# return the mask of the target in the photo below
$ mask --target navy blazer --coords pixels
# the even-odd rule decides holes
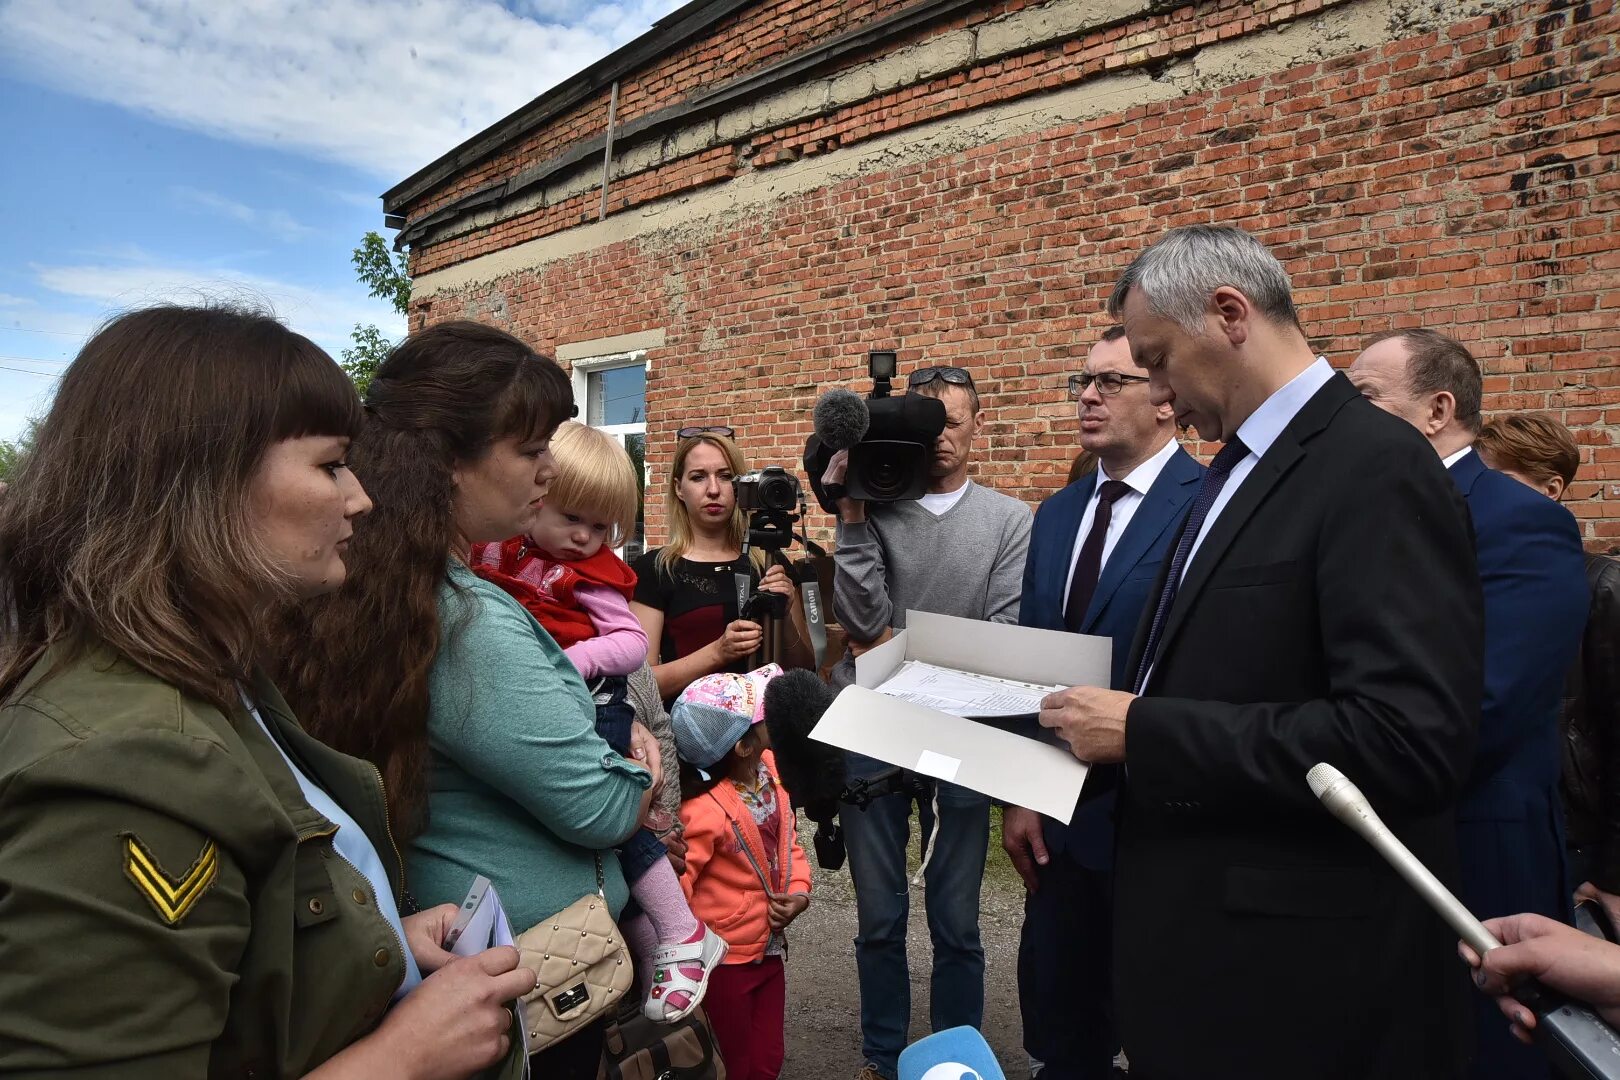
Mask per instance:
[[[1564,844],[1558,789],[1561,761],[1558,728],[1563,683],[1576,658],[1590,603],[1578,526],[1569,510],[1504,474],[1487,468],[1472,450],[1450,467],[1450,474],[1465,498],[1473,523],[1485,613],[1484,693],[1476,756],[1458,805],[1458,820],[1464,903],[1481,919],[1529,910],[1568,921],[1571,884],[1565,882]]]
[[[1111,686],[1118,689],[1126,684],[1125,668],[1130,645],[1152,594],[1156,576],[1177,534],[1206,470],[1182,449],[1170,457],[1111,551],[1082,624],[1083,633],[1113,638]],[[1019,624],[1045,629],[1065,630],[1063,609],[1081,521],[1099,476],[1095,471],[1049,497],[1036,511],[1026,563]],[[1112,794],[1082,802],[1069,826],[1045,818],[1045,838],[1051,854],[1067,850],[1074,859],[1090,869],[1106,869],[1112,862],[1113,831],[1111,821],[1114,798]]]

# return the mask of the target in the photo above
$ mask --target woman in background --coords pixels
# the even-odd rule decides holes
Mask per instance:
[[[786,570],[768,563],[766,551],[756,547],[745,560],[741,553],[749,521],[737,506],[733,479],[747,472],[746,462],[728,427],[681,428],[665,504],[671,539],[663,547],[648,550],[633,564],[638,580],[632,608],[651,642],[653,671],[666,705],[697,677],[717,672],[744,673],[765,639],[761,624],[741,617],[737,600],[736,576],[746,575],[752,589],[784,595],[790,599],[788,650],[791,666],[814,667],[813,655],[806,645],[801,601]]]

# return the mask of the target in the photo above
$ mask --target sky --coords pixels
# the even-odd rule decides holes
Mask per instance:
[[[404,333],[403,320],[356,281],[349,255],[368,229],[384,233],[380,194],[453,147],[646,30],[682,0],[258,0],[0,0],[0,439],[11,440],[48,407],[53,387],[88,335],[110,315],[151,302],[225,299],[269,309],[337,357],[356,323],[374,323],[390,338]]]

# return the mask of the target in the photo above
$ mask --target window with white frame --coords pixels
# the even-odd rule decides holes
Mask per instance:
[[[645,451],[646,425],[646,379],[647,365],[645,349],[630,352],[576,359],[571,363],[575,401],[581,405],[581,421],[618,439],[633,462],[642,488],[643,498],[633,531],[618,552],[626,562],[631,562],[645,550],[645,494],[647,479]]]

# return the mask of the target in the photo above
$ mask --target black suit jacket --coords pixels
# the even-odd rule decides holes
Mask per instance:
[[[1307,770],[1328,761],[1357,783],[1392,829],[1450,886],[1458,880],[1453,808],[1472,757],[1481,702],[1482,600],[1466,506],[1432,449],[1413,428],[1366,403],[1341,374],[1314,395],[1237,489],[1189,566],[1170,614],[1150,683],[1129,709],[1116,864],[1116,987],[1122,1035],[1134,1077],[1156,1080],[1448,1077],[1459,1074],[1468,1049],[1468,986],[1452,934],[1362,839],[1325,812],[1307,787]],[[1144,619],[1128,670],[1136,670],[1148,619]]]

